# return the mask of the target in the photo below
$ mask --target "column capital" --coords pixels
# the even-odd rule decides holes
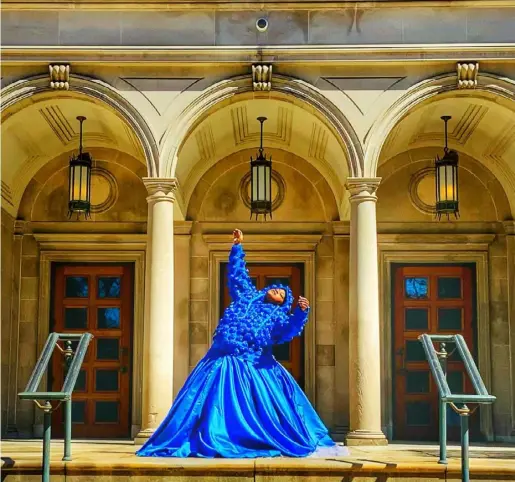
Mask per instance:
[[[176,178],[162,178],[146,177],[142,179],[149,194],[147,198],[147,203],[153,203],[159,201],[175,202],[176,197],[175,194],[178,188],[178,182]]]
[[[376,192],[378,188],[382,178],[353,178],[349,177],[346,183],[346,187],[350,194],[350,202],[357,201],[359,202],[367,200],[376,201],[377,199]]]

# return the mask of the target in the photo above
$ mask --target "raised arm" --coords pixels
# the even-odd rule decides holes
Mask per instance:
[[[305,301],[299,301],[299,305],[295,308],[294,312],[282,323],[275,326],[272,334],[272,342],[275,344],[287,343],[297,336],[301,334],[308,319],[310,309],[306,299],[302,298],[300,299]]]
[[[233,234],[234,236],[234,243],[229,256],[228,273],[228,286],[230,295],[233,301],[236,301],[242,297],[252,295],[256,290],[249,276],[246,266],[245,257],[245,253],[241,245],[241,241],[243,240],[243,235],[240,230],[235,230]]]

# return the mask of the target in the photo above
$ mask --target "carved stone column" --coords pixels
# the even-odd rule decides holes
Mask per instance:
[[[142,443],[150,436],[167,414],[173,401],[174,392],[173,381],[174,351],[174,207],[177,179],[143,178],[149,194],[147,198],[151,212],[151,220],[149,233],[150,255],[150,264],[147,279],[150,285],[148,291],[150,299],[148,322],[145,327],[145,354],[143,382],[143,400],[142,429],[136,438],[136,443]]]
[[[380,178],[350,178],[346,184],[350,193],[351,213],[349,289],[349,378],[350,431],[346,438],[347,445],[386,445],[387,441],[381,430],[380,331],[379,320],[379,295],[376,208],[377,198],[375,194],[380,182]]]

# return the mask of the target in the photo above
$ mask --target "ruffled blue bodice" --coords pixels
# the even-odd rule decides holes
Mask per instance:
[[[258,360],[272,355],[272,345],[289,342],[296,336],[300,335],[308,318],[309,309],[304,311],[297,307],[291,314],[290,310],[293,302],[293,296],[291,291],[287,286],[273,285],[259,291],[255,288],[250,279],[244,260],[245,254],[241,245],[235,244],[232,249],[229,259],[228,274],[228,284],[232,302],[225,311],[214,334],[212,350],[213,353],[238,356],[250,360]],[[266,293],[273,288],[285,289],[286,295],[283,305],[277,305],[266,301]]]

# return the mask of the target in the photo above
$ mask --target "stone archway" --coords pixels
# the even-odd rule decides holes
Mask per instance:
[[[130,126],[137,138],[145,155],[148,176],[157,176],[159,160],[159,150],[151,130],[147,123],[137,109],[108,84],[98,79],[94,79],[79,75],[70,75],[69,90],[56,92],[50,87],[48,75],[39,75],[20,80],[8,85],[1,91],[2,99],[1,107],[2,119],[19,103],[26,99],[32,99],[39,95],[52,93],[58,96],[68,92],[81,94],[91,99],[95,99],[113,110]]]
[[[422,103],[438,95],[453,91],[460,92],[456,85],[456,74],[450,73],[424,80],[416,84],[409,89],[376,120],[366,137],[364,149],[364,166],[363,171],[365,177],[375,177],[381,154],[388,137],[396,125],[410,112]],[[510,79],[492,74],[486,73],[478,75],[478,84],[474,92],[487,93],[497,95],[504,99],[515,101],[515,80]]]
[[[306,82],[290,77],[275,75],[272,92],[263,94],[267,98],[273,98],[275,92],[290,98],[299,100],[309,109],[316,112],[324,118],[336,135],[345,153],[350,177],[360,177],[363,170],[363,154],[361,144],[358,137],[350,123],[338,108],[315,88]],[[252,84],[247,76],[238,76],[218,83],[208,89],[194,101],[186,109],[175,124],[171,126],[164,136],[161,150],[163,162],[159,169],[159,176],[167,178],[175,177],[178,161],[178,153],[183,143],[192,129],[208,115],[217,104],[241,94],[252,92]]]

